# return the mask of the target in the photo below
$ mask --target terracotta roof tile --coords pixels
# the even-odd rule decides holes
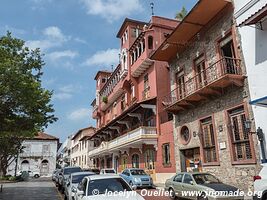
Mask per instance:
[[[36,136],[35,135],[33,139],[40,140],[60,140],[56,137],[43,132],[39,132]]]

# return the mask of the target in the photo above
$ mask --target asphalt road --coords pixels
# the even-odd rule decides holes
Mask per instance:
[[[3,191],[0,195],[0,200],[61,200],[61,197],[54,184],[51,180],[51,178],[41,178],[37,179],[32,179],[27,182],[23,182],[13,183],[3,184]]]

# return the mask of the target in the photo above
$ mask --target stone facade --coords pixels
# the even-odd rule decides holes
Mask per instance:
[[[257,164],[259,160],[259,155],[257,145],[257,139],[255,135],[251,135],[251,142],[253,145],[252,151],[255,156],[254,161],[247,164],[243,163],[238,164],[234,164],[232,157],[233,151],[230,147],[232,144],[230,137],[231,131],[229,131],[230,124],[227,120],[228,116],[226,112],[230,109],[243,105],[246,112],[247,118],[253,121],[253,114],[251,108],[248,104],[249,99],[249,95],[247,79],[245,79],[243,87],[238,87],[233,84],[228,87],[220,90],[220,95],[211,96],[190,108],[175,114],[174,121],[174,134],[175,148],[176,166],[177,172],[182,171],[182,164],[181,151],[188,149],[199,148],[200,152],[200,159],[203,163],[202,168],[202,172],[209,172],[215,175],[224,182],[234,185],[245,191],[252,189],[253,176],[257,174],[259,170],[259,165]],[[242,54],[239,43],[239,39],[236,35],[236,31],[233,25],[233,11],[230,5],[222,11],[205,26],[194,41],[179,55],[179,58],[171,62],[171,86],[173,90],[177,87],[176,80],[176,73],[183,68],[185,76],[185,82],[192,78],[195,74],[193,61],[202,54],[204,55],[206,68],[217,62],[219,58],[218,46],[218,38],[222,38],[231,31],[236,50],[237,55],[242,58]],[[214,132],[216,145],[216,149],[218,161],[211,165],[203,162],[203,148],[201,144],[201,128],[200,121],[211,116]],[[182,142],[181,133],[182,126],[187,126],[190,133],[190,141],[186,144]],[[245,75],[245,67],[243,61],[241,65],[243,74]]]

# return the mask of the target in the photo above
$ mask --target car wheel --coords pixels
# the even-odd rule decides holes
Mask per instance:
[[[197,200],[208,200],[208,197],[207,197],[205,192],[202,192],[200,196],[197,197]]]
[[[34,178],[39,178],[40,177],[37,173],[36,175],[35,173]]]
[[[64,188],[62,186],[60,191],[63,195],[64,193]]]
[[[169,195],[171,199],[176,199],[175,190],[174,192],[173,188],[169,188],[168,192],[169,190]]]
[[[264,194],[261,200],[267,200],[267,193],[265,194]]]
[[[58,185],[58,190],[61,191],[62,187],[61,185]]]
[[[64,200],[68,200],[67,196],[65,194],[64,196]]]

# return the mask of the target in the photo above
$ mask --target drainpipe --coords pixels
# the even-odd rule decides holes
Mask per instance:
[[[265,140],[263,130],[259,127],[257,130],[257,135],[260,142],[261,151],[262,157],[262,162],[265,163],[267,162],[266,155],[266,151],[264,142]]]

